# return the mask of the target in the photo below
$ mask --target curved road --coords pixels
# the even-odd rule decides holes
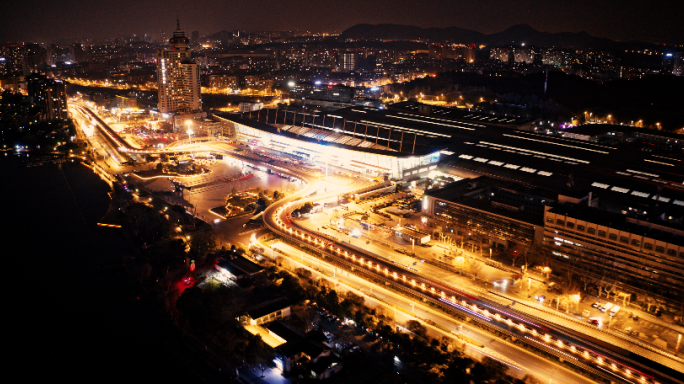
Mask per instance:
[[[287,212],[296,200],[298,205],[306,201],[300,196],[307,196],[318,188],[317,182],[309,182],[306,188],[298,193],[268,207],[264,213],[264,221],[271,230],[284,236],[292,238],[325,252],[342,262],[359,267],[378,278],[401,283],[407,288],[417,294],[426,296],[441,303],[443,307],[460,312],[481,322],[485,322],[498,329],[519,338],[524,338],[529,342],[551,353],[590,367],[615,381],[629,383],[682,383],[682,373],[663,366],[653,367],[655,363],[643,361],[638,362],[626,357],[630,352],[620,353],[600,347],[585,340],[550,322],[538,319],[530,319],[506,310],[496,303],[480,299],[455,287],[431,280],[429,277],[419,275],[416,270],[408,266],[401,266],[379,255],[374,255],[338,240],[330,236],[309,231],[291,221]],[[316,196],[315,201],[332,196],[336,193],[327,193],[322,196]],[[309,176],[294,172],[296,176],[308,181]]]

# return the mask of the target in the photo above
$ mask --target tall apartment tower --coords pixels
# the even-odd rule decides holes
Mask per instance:
[[[161,113],[178,112],[192,112],[202,110],[202,105],[200,91],[200,78],[199,65],[191,60],[191,50],[189,46],[189,40],[177,21],[177,29],[173,32],[173,36],[169,41],[169,46],[157,50],[156,54],[157,64],[158,93],[159,99],[158,108]]]
[[[28,94],[31,99],[33,104],[42,110],[40,120],[66,119],[68,117],[67,106],[67,101],[65,84],[58,80],[48,79],[46,76],[35,73],[28,76],[27,81]]]
[[[352,71],[356,69],[356,53],[352,52],[344,52],[342,58],[342,67],[343,71],[348,72]]]
[[[36,54],[26,53],[23,58],[22,65],[23,74],[26,76],[34,73],[38,73],[38,62]]]
[[[56,46],[55,44],[51,44],[46,47],[46,64],[49,66],[56,64],[55,56],[56,54]]]

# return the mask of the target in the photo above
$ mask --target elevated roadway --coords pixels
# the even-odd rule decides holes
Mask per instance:
[[[307,230],[291,220],[288,215],[289,208],[307,201],[300,196],[307,196],[318,188],[310,183],[304,190],[267,208],[264,214],[264,222],[271,230],[316,252],[327,256],[359,274],[371,279],[384,281],[399,290],[432,302],[448,312],[468,317],[486,326],[535,346],[597,375],[616,382],[631,383],[683,383],[684,377],[680,364],[655,355],[650,351],[638,350],[639,354],[604,342],[600,339],[556,324],[548,318],[532,316],[507,307],[510,301],[493,297],[484,289],[466,290],[432,278],[407,265],[400,265],[382,256],[340,241],[334,237]],[[315,200],[331,197],[335,193],[316,196]],[[310,181],[306,174],[297,176]]]
[[[136,155],[155,154],[162,154],[206,152],[212,150],[205,144],[216,143],[224,143],[228,140],[211,137],[200,137],[185,139],[171,144],[165,148],[153,149],[140,149],[132,146],[118,135],[113,129],[88,107],[78,104],[72,104],[73,108],[81,113],[112,145],[121,155],[130,154]]]

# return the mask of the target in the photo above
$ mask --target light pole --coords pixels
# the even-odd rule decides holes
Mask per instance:
[[[186,122],[187,128],[188,126],[187,132],[189,136],[189,142],[191,145],[191,137],[194,132],[193,131],[191,127],[193,123],[192,120],[187,120]]]
[[[465,260],[463,256],[458,256],[456,259],[456,261],[459,266],[461,271],[460,270],[461,275],[463,275],[463,271],[464,263]]]

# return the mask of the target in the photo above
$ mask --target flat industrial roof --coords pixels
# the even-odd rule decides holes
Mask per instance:
[[[422,108],[426,108],[429,112],[426,116],[438,117],[455,121],[466,121],[480,123],[495,124],[501,126],[515,126],[530,123],[530,119],[513,116],[498,116],[475,112],[460,108],[454,108],[435,105],[431,105],[420,103],[413,101],[405,101],[388,105],[390,109],[412,112],[417,112]]]
[[[248,275],[253,275],[260,272],[264,270],[264,268],[248,260],[243,257],[237,257],[233,259],[225,259],[223,258],[219,259],[218,264],[219,267],[225,269],[232,274],[237,277]]]
[[[596,136],[611,132],[620,132],[627,136],[632,136],[635,134],[649,135],[672,139],[679,141],[684,141],[684,135],[666,131],[656,130],[631,126],[608,124],[587,124],[563,129],[560,132],[567,132],[577,134]]]
[[[250,308],[247,312],[252,319],[256,319],[291,306],[290,302],[287,298],[283,297],[264,303],[257,306]]]
[[[519,193],[542,197],[555,201],[558,199],[558,194],[543,188],[531,187],[485,176],[481,176],[476,178],[459,180],[449,184],[442,188],[435,190],[430,190],[425,194],[446,201],[456,201],[467,192],[475,191],[483,188],[494,187]]]
[[[414,237],[419,237],[430,236],[428,235],[430,234],[404,227],[401,227],[395,230],[397,231],[407,235]]]
[[[664,231],[649,226],[649,222],[640,220],[638,224],[628,221],[628,216],[582,205],[566,204],[560,204],[551,208],[549,212],[574,218],[580,220],[611,228],[628,232],[638,235],[642,235],[656,240],[678,245],[679,246],[684,246],[684,237],[675,234],[671,232]],[[653,221],[652,224],[665,227],[670,227],[670,223],[661,220],[657,221]],[[673,228],[681,231],[681,226],[678,228]]]
[[[241,270],[251,275],[260,272],[264,270],[264,267],[261,266],[241,256],[231,259],[228,261]]]
[[[280,337],[286,340],[286,342],[297,340],[302,338],[302,336],[279,321],[274,321],[264,327],[266,328]]]

